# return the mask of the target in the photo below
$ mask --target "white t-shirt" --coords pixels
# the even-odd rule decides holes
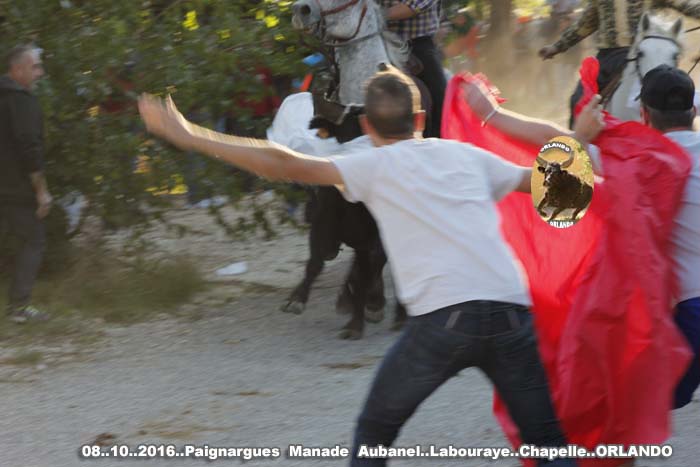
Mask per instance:
[[[451,305],[472,300],[491,300],[531,305],[525,272],[500,233],[500,218],[495,202],[513,190],[520,182],[526,170],[469,144],[439,139],[412,139],[350,155],[331,158],[344,180],[344,195],[350,202],[364,202],[377,222],[392,270],[398,295],[410,315],[420,315]]]
[[[700,297],[700,133],[693,131],[676,131],[666,133],[664,135],[685,149],[687,153],[691,156],[692,166],[684,191],[679,211],[674,220],[674,227],[671,238],[674,250],[674,259],[677,265],[680,289],[679,302],[696,297]],[[590,154],[594,171],[604,175],[599,148],[590,145]]]

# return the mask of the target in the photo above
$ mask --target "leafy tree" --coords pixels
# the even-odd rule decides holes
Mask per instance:
[[[291,26],[290,1],[202,0],[125,0],[34,0],[30,2],[0,0],[0,43],[5,51],[16,43],[32,41],[42,48],[47,77],[40,82],[38,93],[45,109],[47,177],[55,198],[77,191],[88,197],[91,212],[113,227],[140,225],[161,217],[170,197],[160,196],[182,187],[182,174],[188,163],[186,156],[144,134],[135,105],[135,97],[142,92],[172,95],[183,112],[198,116],[211,127],[219,117],[230,115],[237,126],[258,134],[268,123],[268,118],[255,118],[250,107],[240,105],[242,101],[260,101],[281,90],[259,81],[260,68],[265,67],[274,77],[300,77],[305,71],[300,59],[312,51],[300,45],[300,38]],[[220,164],[206,162],[202,175],[216,191],[237,199],[242,195],[243,178]]]

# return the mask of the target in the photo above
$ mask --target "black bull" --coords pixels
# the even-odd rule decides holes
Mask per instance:
[[[355,253],[351,269],[338,299],[337,309],[345,312],[349,307],[352,315],[350,320],[341,330],[340,337],[344,339],[360,339],[363,334],[365,318],[369,321],[380,321],[383,317],[381,312],[385,305],[384,288],[382,272],[387,260],[374,219],[363,204],[347,202],[335,187],[316,187],[310,190],[310,198],[306,208],[306,219],[310,226],[309,241],[310,257],[307,261],[304,279],[294,290],[283,308],[285,312],[301,313],[309,297],[311,286],[322,270],[325,262],[337,256],[341,243],[353,248]],[[362,134],[356,114],[345,119],[342,125],[337,126],[322,118],[315,118],[310,125],[314,128],[324,128],[342,144]],[[395,308],[394,329],[400,328],[406,320],[406,312],[403,306],[397,302]]]
[[[547,222],[554,220],[560,213],[566,209],[575,209],[570,220],[575,220],[579,212],[588,206],[592,198],[593,188],[578,177],[570,173],[565,169],[571,162],[567,163],[547,162],[538,157],[538,171],[544,174],[544,185],[546,189],[545,194],[537,208],[538,212],[543,216],[547,214],[543,210],[544,206],[555,208]]]
[[[337,255],[341,244],[346,244],[355,251],[352,267],[343,287],[336,306],[339,311],[351,311],[351,320],[341,329],[340,337],[344,339],[360,339],[363,334],[365,320],[375,322],[384,318],[382,312],[385,302],[382,272],[387,260],[374,219],[362,203],[348,203],[335,187],[317,187],[310,190],[310,197],[306,212],[306,219],[310,226],[309,242],[310,257],[306,265],[305,277],[292,293],[282,311],[299,314],[303,311],[309,297],[311,286],[323,269],[324,261],[332,259]],[[349,111],[339,124],[334,117],[326,118],[325,114],[334,114],[333,104],[319,97],[324,95],[326,83],[319,78],[321,93],[314,92],[314,109],[316,114],[309,127],[323,129],[342,144],[362,135],[358,117],[363,108],[343,108],[342,112]],[[405,308],[397,301],[395,306],[394,329],[401,328],[407,317]],[[428,115],[432,107],[427,89],[424,84],[417,81],[417,86],[421,92],[422,106]]]

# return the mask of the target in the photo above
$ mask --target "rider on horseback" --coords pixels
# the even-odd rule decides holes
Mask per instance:
[[[577,21],[564,31],[558,41],[541,49],[538,54],[545,60],[565,51],[597,31],[598,52],[596,56],[600,64],[598,83],[599,88],[603,93],[605,88],[621,74],[625,66],[629,47],[634,40],[640,19],[647,9],[672,8],[687,16],[700,19],[700,0],[654,0],[647,2],[640,0],[589,0],[583,12]],[[572,109],[583,93],[580,82],[570,100]]]
[[[381,5],[385,8],[385,13],[388,29],[397,34],[410,45],[412,55],[421,62],[422,69],[414,75],[425,84],[429,91],[432,102],[432,108],[429,128],[425,133],[425,137],[439,137],[440,133],[443,102],[447,83],[443,70],[441,53],[436,46],[434,38],[440,26],[440,0],[380,0]]]

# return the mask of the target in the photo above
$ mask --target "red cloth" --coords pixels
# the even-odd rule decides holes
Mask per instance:
[[[675,386],[687,367],[690,356],[689,347],[672,320],[672,296],[676,286],[669,242],[669,235],[690,167],[688,155],[660,133],[637,122],[620,122],[606,115],[606,127],[595,143],[600,148],[606,181],[596,184],[592,201],[587,213],[574,227],[559,229],[551,227],[540,219],[528,194],[512,193],[499,203],[503,234],[521,261],[529,277],[539,347],[549,380],[555,406],[570,443],[593,448],[599,444],[639,444],[664,442],[670,435],[670,414]],[[484,128],[463,99],[460,83],[477,79],[487,82],[484,76],[454,76],[449,84],[445,100],[442,137],[466,141],[491,151],[517,164],[532,166],[539,148],[510,138],[489,125]],[[519,447],[518,432],[497,394],[494,401],[494,412],[511,442]],[[585,60],[581,73],[586,91],[581,106],[596,92],[597,61],[592,58]],[[619,460],[579,460],[582,467],[620,465]]]

